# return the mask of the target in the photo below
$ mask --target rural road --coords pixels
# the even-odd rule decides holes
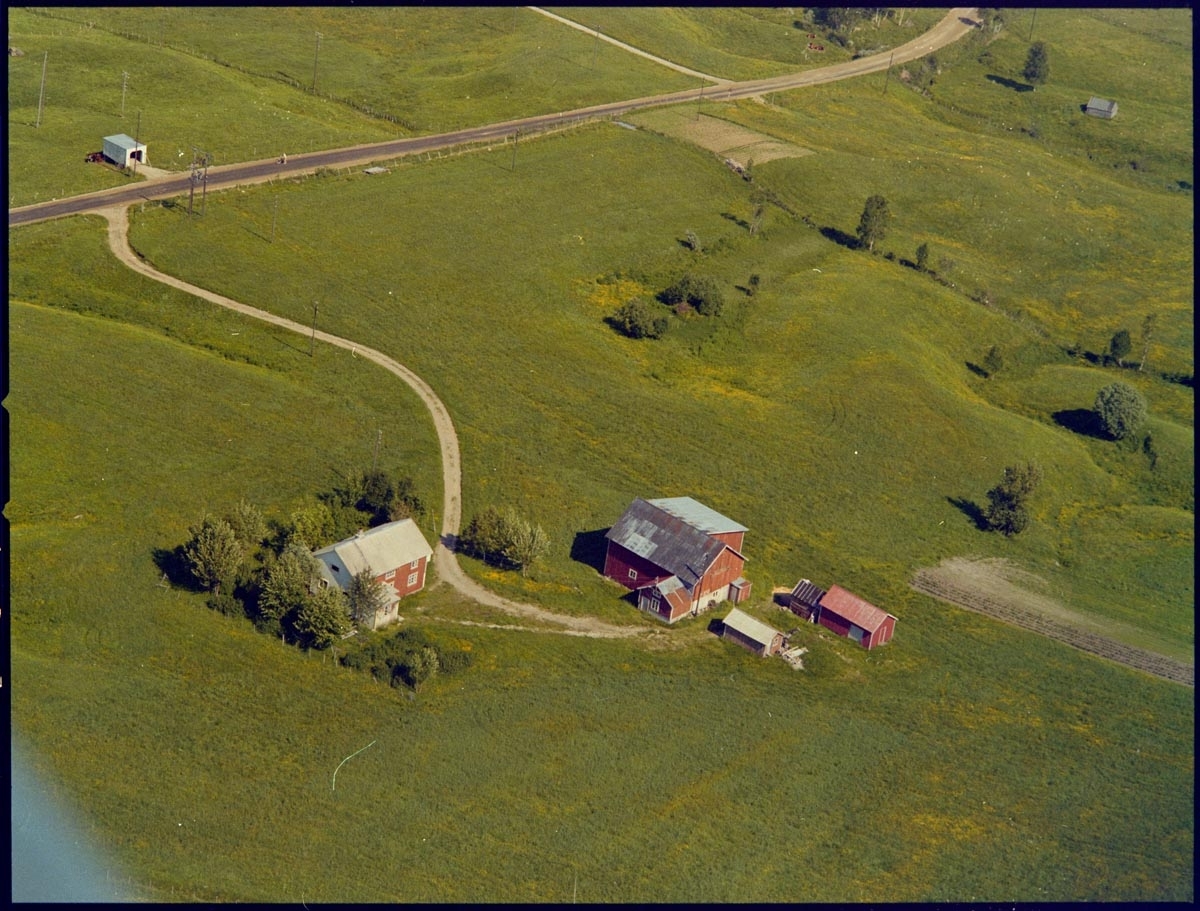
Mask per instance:
[[[270,159],[211,167],[207,170],[207,187],[209,191],[311,172],[322,167],[337,168],[360,166],[403,156],[433,152],[464,145],[509,139],[518,133],[530,133],[598,118],[619,116],[643,108],[700,100],[727,101],[822,84],[886,70],[893,64],[909,62],[960,39],[974,27],[975,8],[955,8],[927,32],[891,51],[801,73],[745,82],[726,82],[713,87],[692,89],[651,97],[603,104],[559,113],[530,117],[425,137],[407,138],[326,151],[289,155],[286,165]],[[190,173],[142,181],[131,185],[9,210],[9,227],[149,200],[168,198],[187,193],[191,187]]]
[[[128,243],[128,206],[144,200],[167,198],[189,191],[191,175],[156,177],[131,186],[10,210],[10,227],[91,211],[107,218],[109,244],[117,258],[135,272],[221,306],[307,337],[312,336],[376,363],[410,385],[430,411],[438,437],[443,469],[443,517],[440,541],[434,551],[438,578],[474,601],[526,619],[559,625],[563,634],[608,638],[646,636],[646,628],[614,626],[592,618],[566,616],[505,599],[481,586],[463,572],[451,547],[461,527],[461,456],[456,432],[445,405],[421,377],[385,354],[364,345],[244,304],[155,270],[135,253]],[[290,156],[286,165],[270,160],[209,168],[206,189],[214,190],[308,172],[320,167],[344,167],[367,164],[389,158],[509,137],[518,131],[532,131],[595,117],[614,116],[644,107],[683,102],[704,96],[700,89],[512,121],[439,135]],[[710,98],[736,99],[834,81],[883,70],[892,64],[918,58],[965,35],[972,27],[973,8],[955,9],[930,31],[890,52],[800,74],[750,82],[721,84]]]

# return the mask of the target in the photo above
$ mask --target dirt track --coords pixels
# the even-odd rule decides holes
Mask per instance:
[[[474,601],[525,619],[558,625],[564,634],[604,638],[630,637],[658,632],[639,627],[619,627],[591,618],[560,615],[532,605],[517,603],[501,597],[479,585],[464,573],[447,543],[454,540],[461,526],[461,460],[457,436],[447,409],[429,385],[412,371],[379,351],[317,329],[314,336],[323,342],[346,350],[375,363],[397,376],[414,390],[429,410],[434,423],[440,446],[443,470],[443,516],[441,538],[435,549],[435,565],[439,579]],[[308,338],[314,334],[312,328],[225,297],[155,270],[134,252],[128,242],[128,210],[123,205],[100,211],[108,221],[109,246],[120,261],[139,274],[248,316],[270,323]]]
[[[914,589],[943,601],[1064,642],[1076,648],[1177,683],[1194,687],[1194,666],[1147,650],[1131,646],[1083,628],[1083,618],[1072,622],[1070,612],[1041,595],[1024,591],[994,573],[987,573],[991,578],[979,579],[980,561],[947,560],[939,567],[918,570],[911,584]]]

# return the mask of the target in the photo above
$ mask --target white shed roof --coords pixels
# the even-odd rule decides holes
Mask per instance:
[[[737,608],[733,608],[724,620],[724,624],[752,640],[765,646],[770,644],[776,635],[782,635],[779,631],[741,611]]]
[[[145,149],[146,145],[137,141],[126,134],[117,134],[110,136],[104,137],[104,141],[127,151],[141,149]]]

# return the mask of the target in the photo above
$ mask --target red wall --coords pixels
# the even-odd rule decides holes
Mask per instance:
[[[608,545],[603,575],[619,583],[632,590],[662,580],[670,575],[648,560],[637,555],[611,540]],[[630,579],[628,573],[630,569],[637,571],[637,579]]]
[[[407,563],[400,567],[396,568],[394,578],[390,580],[385,579],[385,574],[380,574],[377,578],[380,582],[394,589],[397,596],[402,598],[420,590],[424,587],[427,567],[427,559],[422,557],[418,562],[418,568],[414,570]],[[414,572],[418,575],[414,585],[408,585],[408,579]]]
[[[889,616],[874,633],[869,633],[865,629],[861,645],[868,649],[888,643],[894,632],[894,619]],[[820,610],[819,623],[839,635],[848,637],[851,623],[825,607]]]
[[[889,616],[880,626],[875,632],[864,636],[863,645],[869,649],[874,647],[883,645],[890,641],[894,633],[895,620]]]

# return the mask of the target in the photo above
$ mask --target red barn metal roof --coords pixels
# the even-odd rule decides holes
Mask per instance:
[[[676,498],[694,505],[695,509],[683,509],[678,501],[670,500],[647,501],[638,497],[604,537],[676,576],[689,589],[693,588],[725,549],[734,549],[698,527],[697,523],[710,527],[719,526],[723,530],[745,530],[740,526],[688,498]],[[664,502],[676,512],[663,507]],[[718,524],[714,516],[724,520]],[[686,514],[685,518],[675,512]]]
[[[873,633],[890,617],[895,620],[894,616],[876,607],[860,597],[834,584],[820,600],[820,607],[833,612],[866,631]]]

